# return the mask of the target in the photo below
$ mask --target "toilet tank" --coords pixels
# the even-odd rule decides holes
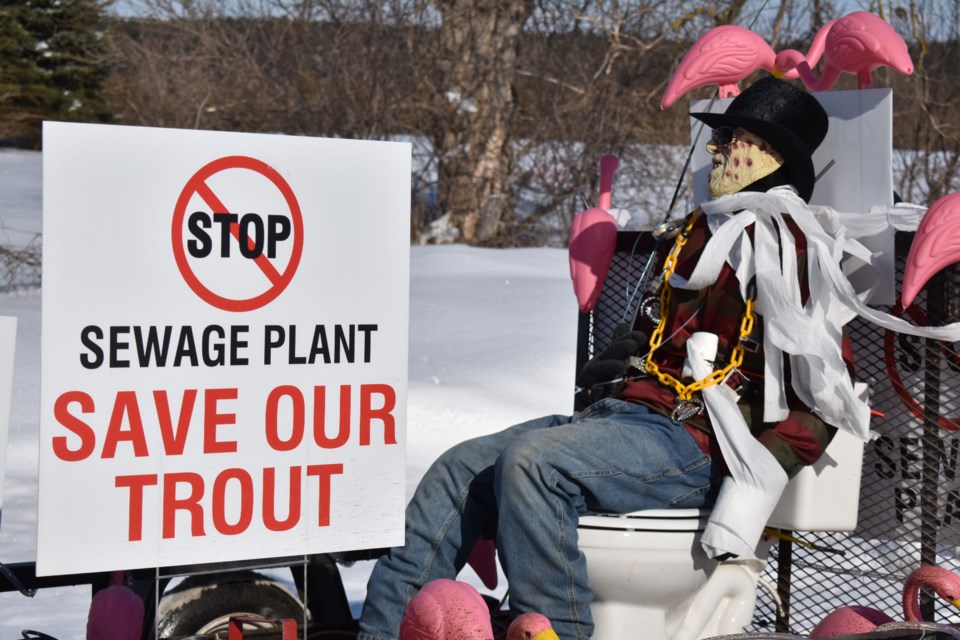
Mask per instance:
[[[770,527],[800,531],[852,531],[856,529],[864,442],[848,432],[838,431],[817,463],[803,468],[788,484],[768,523]]]

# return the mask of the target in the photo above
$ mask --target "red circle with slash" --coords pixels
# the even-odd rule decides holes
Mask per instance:
[[[172,225],[172,245],[177,266],[188,286],[203,300],[213,306],[223,310],[237,312],[250,311],[264,306],[275,299],[290,283],[300,262],[303,246],[303,223],[301,209],[290,186],[277,171],[262,161],[246,156],[228,156],[210,162],[195,173],[186,184],[179,197],[175,207]],[[200,197],[213,212],[230,213],[228,209],[207,183],[208,179],[221,172],[236,169],[252,171],[264,177],[278,189],[288,207],[292,225],[292,252],[285,266],[281,271],[262,253],[251,260],[263,273],[269,282],[268,289],[248,298],[230,298],[215,293],[202,282],[193,271],[185,253],[183,235],[187,206],[194,195]],[[239,223],[232,223],[230,232],[239,243]]]

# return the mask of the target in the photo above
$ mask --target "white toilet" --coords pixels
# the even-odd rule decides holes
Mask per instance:
[[[579,544],[587,559],[589,579],[595,595],[591,608],[595,624],[594,640],[619,640],[642,637],[646,640],[693,640],[742,632],[753,616],[757,584],[773,540],[759,540],[755,558],[737,558],[720,563],[707,558],[699,543],[709,512],[685,509],[634,512],[626,515],[587,515],[579,518]],[[790,482],[769,522],[771,527],[800,531],[851,531],[856,527],[863,442],[844,432],[839,432],[816,465],[806,468]]]

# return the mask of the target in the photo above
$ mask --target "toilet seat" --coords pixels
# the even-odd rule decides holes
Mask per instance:
[[[622,531],[663,531],[686,532],[702,532],[711,513],[707,510],[692,508],[685,509],[660,509],[639,511],[626,514],[592,514],[579,517],[578,529],[610,529]]]

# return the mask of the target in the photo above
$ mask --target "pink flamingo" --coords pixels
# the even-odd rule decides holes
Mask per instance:
[[[921,566],[910,574],[905,582],[902,599],[905,620],[909,622],[922,622],[919,604],[919,590],[921,586],[930,587],[943,599],[960,608],[960,576],[948,570],[934,566]],[[851,635],[868,632],[883,624],[894,622],[893,618],[882,612],[869,607],[859,606],[845,606],[834,611],[818,623],[808,637],[812,639]]]
[[[124,571],[115,571],[110,575],[109,586],[99,591],[93,596],[88,614],[86,639],[91,640],[140,640],[145,610],[143,599],[123,583],[125,576]]]
[[[843,72],[856,74],[860,90],[872,85],[872,71],[881,66],[888,66],[906,75],[912,74],[914,68],[905,43],[887,22],[870,12],[857,11],[825,25],[817,35],[815,42],[823,37],[823,72],[818,80],[811,69],[819,62],[814,50],[807,57],[795,50],[786,50],[777,55],[774,64],[774,75],[782,75],[795,70],[810,91],[825,91],[830,89]]]
[[[421,590],[409,602],[400,626],[399,636],[400,640],[493,640],[493,632],[490,617],[490,611],[482,597],[475,589],[466,583],[448,579],[437,579],[425,584]]]
[[[811,70],[820,60],[824,52],[827,36],[836,20],[827,23],[818,31],[806,55],[794,49],[788,49],[777,53],[771,72],[777,78],[786,78],[788,73],[795,77],[800,77],[801,69],[805,69],[812,74]]]
[[[957,232],[960,227],[960,193],[953,193],[938,199],[926,212],[918,228],[908,253],[902,288],[901,299],[904,309],[911,304],[920,290],[933,275],[945,267],[960,260],[960,236]]]
[[[661,109],[665,109],[690,90],[712,84],[718,84],[720,98],[739,95],[739,81],[761,68],[769,70],[774,68],[775,53],[768,43],[750,30],[734,25],[723,25],[709,30],[686,53],[669,81],[661,103]],[[786,70],[783,76],[789,79],[798,77],[798,73],[791,68]]]
[[[597,206],[578,213],[574,218],[571,225],[569,244],[569,261],[574,290],[580,310],[585,313],[591,311],[597,303],[611,264],[615,250],[617,231],[617,222],[608,211],[611,205],[611,191],[614,174],[619,164],[619,159],[613,155],[604,155],[600,162],[600,192]]]
[[[494,635],[488,606],[481,595],[471,586],[463,582],[443,578],[428,582],[409,602],[401,622],[399,640],[493,640]],[[507,640],[559,640],[548,619],[543,615],[533,612],[522,614],[512,621],[507,632]]]

